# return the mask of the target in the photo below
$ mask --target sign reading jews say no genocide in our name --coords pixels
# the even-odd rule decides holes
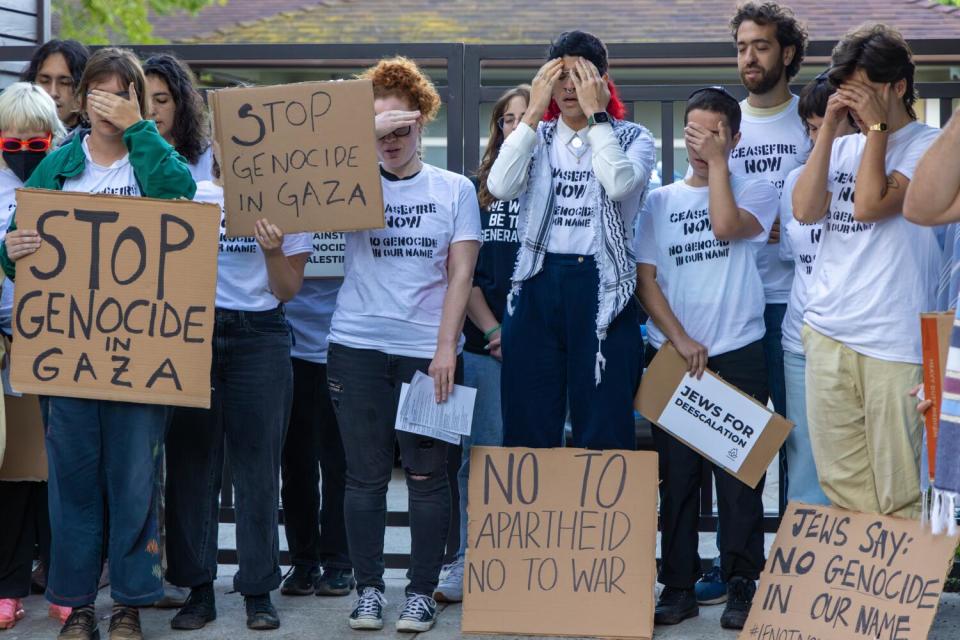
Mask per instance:
[[[384,216],[375,135],[372,84],[368,81],[314,82],[262,87],[221,89],[212,94],[215,129],[221,152],[227,231],[228,237],[253,236],[255,220],[267,218],[286,232],[346,231],[384,227]]]
[[[466,558],[462,631],[469,633],[489,633],[644,638],[652,637],[655,563],[657,480],[657,454],[645,452],[473,447],[469,488],[468,552]]]
[[[780,525],[740,640],[921,640],[927,638],[958,540],[956,536],[935,536],[917,521],[893,517],[855,513],[834,508],[790,503]]]
[[[18,261],[14,309],[11,383],[17,391],[28,393],[209,408],[211,353],[220,212],[217,206],[192,202],[31,190],[17,190],[17,222],[21,229],[36,229],[42,240],[37,252]]]

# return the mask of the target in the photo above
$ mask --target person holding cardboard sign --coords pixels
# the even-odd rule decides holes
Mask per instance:
[[[830,99],[814,149],[793,190],[793,208],[796,219],[807,224],[824,220],[802,331],[806,359],[806,393],[810,435],[821,486],[833,504],[855,511],[917,518],[921,513],[920,470],[921,421],[907,392],[921,381],[922,343],[917,324],[919,313],[935,308],[941,250],[933,230],[913,224],[901,215],[905,195],[920,158],[938,135],[938,130],[915,120],[914,64],[909,46],[900,33],[882,24],[851,30],[834,49],[829,80],[838,90]],[[843,121],[854,121],[861,133],[839,137]]]
[[[112,598],[115,602],[110,622],[110,640],[140,640],[141,636],[138,607],[154,603],[162,594],[159,547],[157,536],[157,476],[169,411],[166,406],[51,396],[42,399],[49,470],[49,507],[53,539],[46,597],[53,603],[74,608],[58,636],[63,640],[85,640],[99,636],[94,608],[101,571],[104,520],[107,513]],[[153,123],[140,117],[145,111],[146,83],[137,57],[127,49],[103,48],[91,57],[80,83],[81,105],[92,127],[73,137],[70,143],[50,154],[33,172],[26,186],[45,189],[164,198],[192,198],[197,188],[183,159],[158,133]],[[16,261],[38,250],[41,238],[35,229],[17,230],[14,219],[0,249],[0,264],[9,278],[16,279]]]
[[[354,568],[359,598],[348,622],[353,629],[380,629],[383,625],[385,497],[393,466],[395,443],[399,444],[409,496],[411,552],[405,603],[396,624],[397,631],[424,632],[435,623],[436,603],[431,597],[438,582],[450,520],[451,500],[447,473],[448,443],[394,428],[401,385],[410,381],[416,372],[426,372],[433,378],[437,403],[446,401],[456,381],[462,381],[462,330],[481,238],[479,210],[474,188],[467,178],[421,162],[418,149],[423,129],[437,114],[441,101],[432,83],[410,59],[385,59],[359,76],[373,82],[377,143],[387,226],[381,230],[346,233],[346,269],[329,336],[328,384],[342,437],[347,464],[347,480],[344,507],[350,557]]]
[[[768,181],[730,174],[729,155],[738,142],[741,110],[735,98],[718,86],[695,91],[687,101],[684,133],[692,171],[685,180],[652,191],[642,207],[637,238],[638,295],[648,313],[649,359],[668,339],[687,361],[690,375],[701,376],[707,367],[744,392],[765,403],[768,393],[766,365],[762,341],[765,332],[763,287],[756,261],[757,250],[765,244],[777,212],[778,192]],[[658,580],[665,585],[654,614],[656,624],[676,624],[699,613],[693,586],[699,577],[698,532],[698,499],[705,458],[654,424],[653,437],[659,456],[661,484],[662,564]],[[743,628],[764,562],[762,479],[754,489],[713,464],[722,534],[718,540],[723,579],[727,586],[727,604],[720,621],[723,628]],[[705,425],[720,422],[719,408],[702,401],[695,408]]]
[[[238,571],[234,577],[234,588],[244,596],[248,628],[262,630],[277,629],[281,623],[268,593],[280,586],[278,518],[280,459],[292,401],[293,386],[289,329],[281,306],[300,290],[306,261],[312,249],[312,233],[285,234],[264,218],[255,223],[255,237],[227,238],[219,163],[213,163],[215,181],[200,182],[194,199],[220,205],[221,225],[211,379],[211,409],[175,407],[167,437],[167,522],[168,580],[175,585],[191,588],[189,598],[171,622],[172,629],[195,630],[216,618],[213,584],[217,574],[216,546],[217,513],[224,456],[229,455],[236,494]]]
[[[653,137],[644,127],[622,119],[626,113],[609,78],[607,48],[595,35],[579,31],[561,33],[551,46],[548,60],[533,79],[529,108],[513,133],[506,139],[487,179],[490,194],[505,201],[520,197],[518,231],[520,245],[502,330],[504,442],[507,446],[561,447],[569,402],[575,447],[636,449],[636,437],[632,401],[641,376],[642,340],[635,298],[635,265],[629,250],[636,215],[655,161]]]
[[[16,207],[15,190],[22,187],[39,164],[66,133],[58,117],[56,105],[51,97],[38,86],[23,82],[8,86],[0,96],[0,144],[3,150],[0,165],[0,234],[4,233]],[[29,596],[35,542],[44,538],[39,523],[44,521],[47,510],[47,483],[19,477],[10,478],[3,464],[5,449],[4,436],[0,427],[0,477],[9,479],[0,481],[0,566],[0,629],[10,629],[25,614],[20,600]],[[13,305],[13,281],[4,279],[0,296],[0,327],[5,339],[10,336]],[[49,531],[40,546],[43,565],[49,567]],[[62,609],[56,605],[51,605],[51,615],[58,618]],[[6,437],[23,432],[13,426]],[[4,369],[8,366],[8,354],[4,353]],[[8,445],[6,452],[8,459],[13,456]],[[19,448],[20,456],[24,458],[24,448]]]

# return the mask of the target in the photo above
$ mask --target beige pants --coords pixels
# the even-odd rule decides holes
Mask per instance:
[[[921,381],[921,369],[919,365],[881,360],[862,355],[804,325],[802,332],[806,361],[806,397],[810,437],[820,483],[826,495],[835,505],[854,511],[884,514],[916,519],[920,514],[919,466],[921,447],[921,420],[916,408],[916,401],[907,393]]]

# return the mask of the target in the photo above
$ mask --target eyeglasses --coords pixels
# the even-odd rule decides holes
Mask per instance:
[[[515,127],[523,117],[523,113],[519,117],[512,115],[508,115],[502,116],[497,119],[497,124],[498,128],[502,131],[507,127]]]
[[[724,87],[717,85],[704,87],[692,92],[688,97],[688,101],[698,94],[705,92],[713,92],[725,97],[739,104],[739,101],[729,92]]]
[[[409,125],[404,127],[399,128],[379,138],[379,140],[384,140],[390,137],[402,138],[410,135],[413,128]]]
[[[44,137],[38,137],[25,140],[18,138],[8,137],[4,137],[0,130],[0,145],[4,152],[13,153],[21,152],[25,150],[35,152],[45,152],[50,149],[52,141],[52,133],[48,134]]]

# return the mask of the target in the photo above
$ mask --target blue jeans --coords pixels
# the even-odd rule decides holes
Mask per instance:
[[[83,606],[95,602],[103,561],[104,523],[108,521],[107,541],[110,570],[111,595],[115,602],[133,606],[149,605],[162,597],[160,550],[158,534],[159,472],[163,449],[163,438],[169,413],[168,407],[163,406],[60,397],[45,397],[40,400],[46,428],[46,445],[49,469],[49,507],[52,541],[46,596],[54,604],[70,607]]]
[[[281,452],[290,414],[293,384],[290,351],[290,331],[280,308],[262,312],[252,312],[216,309],[211,377],[212,393],[210,409],[176,408],[167,439],[167,474],[166,493],[168,580],[179,587],[196,587],[216,579],[217,570],[219,497],[226,453],[230,463],[236,505],[236,541],[239,569],[233,580],[235,589],[245,596],[264,594],[280,585],[278,515]]]
[[[461,438],[462,460],[458,475],[460,520],[460,542],[458,559],[464,559],[467,547],[467,527],[468,485],[470,466],[470,452],[473,445],[482,446],[501,446],[503,439],[503,428],[500,387],[501,363],[490,355],[480,355],[464,351],[464,385],[477,388],[477,393],[471,435]]]
[[[597,348],[596,324],[599,273],[593,257],[562,254],[546,254],[541,272],[525,282],[514,300],[514,313],[504,316],[502,334],[504,361],[501,384],[504,422],[504,445],[546,448],[563,446],[565,421],[569,402],[574,447],[636,450],[636,439],[633,402],[642,371],[643,347],[636,299],[632,298],[610,325],[601,349],[606,362],[600,385],[594,383]]]
[[[811,447],[807,418],[805,388],[805,355],[784,351],[784,371],[786,386],[786,418],[795,424],[788,437],[785,444],[788,466],[787,498],[791,501],[797,501],[810,504],[829,505],[829,501],[820,487],[815,463]]]

